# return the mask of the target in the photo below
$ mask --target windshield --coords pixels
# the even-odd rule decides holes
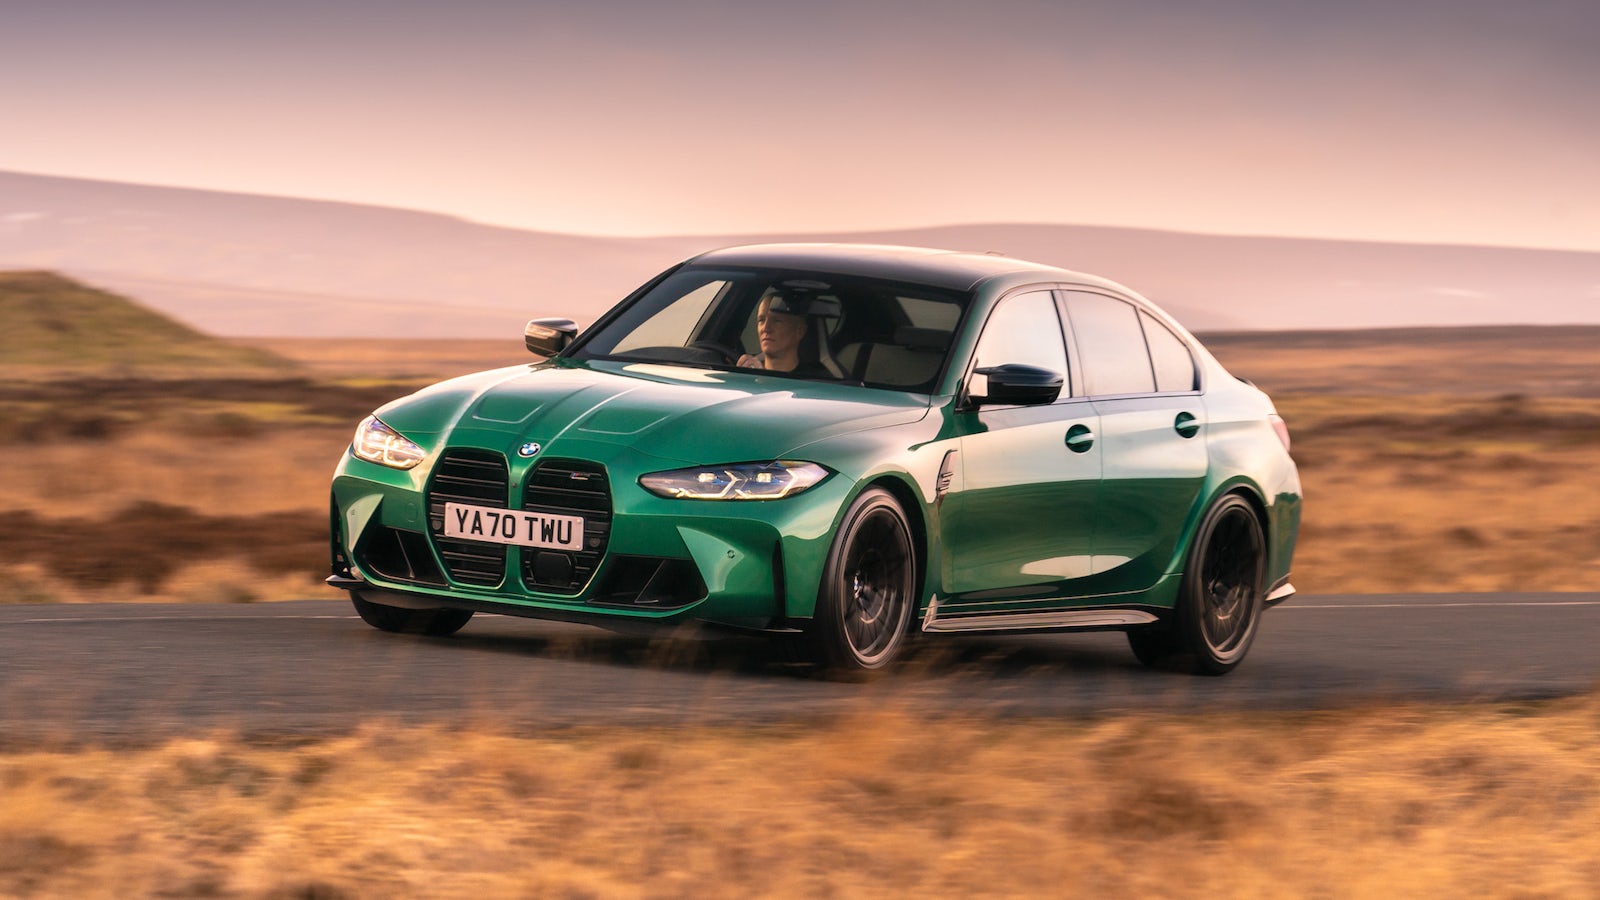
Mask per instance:
[[[633,360],[716,368],[745,368],[783,376],[927,392],[937,383],[969,297],[963,293],[856,276],[771,269],[687,266],[674,272],[628,306],[613,313],[582,338],[570,354],[577,359]]]

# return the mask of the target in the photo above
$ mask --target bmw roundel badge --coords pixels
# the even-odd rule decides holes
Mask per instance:
[[[521,445],[518,450],[519,457],[530,458],[538,454],[542,448],[538,442],[528,442]]]

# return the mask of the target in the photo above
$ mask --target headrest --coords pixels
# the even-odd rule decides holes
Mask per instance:
[[[914,350],[942,352],[948,348],[953,332],[938,329],[909,326],[903,326],[896,329],[894,335],[894,344]]]

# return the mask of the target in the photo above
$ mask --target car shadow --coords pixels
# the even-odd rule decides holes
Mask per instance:
[[[821,669],[805,660],[797,647],[788,647],[766,636],[733,632],[693,624],[642,634],[618,633],[595,627],[502,619],[489,629],[479,629],[477,621],[452,637],[424,639],[448,643],[465,650],[650,671],[731,675],[747,678],[829,682],[863,680],[860,674]],[[1080,677],[1087,673],[1145,673],[1119,634],[1034,635],[1012,636],[915,636],[888,672],[872,674],[874,679],[995,681],[1025,678]]]
[[[474,651],[515,655],[553,661],[595,664],[637,669],[754,675],[781,671],[782,661],[774,657],[773,648],[760,637],[707,635],[683,628],[654,635],[621,634],[600,629],[576,627],[553,634],[510,630],[493,633],[474,633],[470,627],[448,638],[432,639]]]

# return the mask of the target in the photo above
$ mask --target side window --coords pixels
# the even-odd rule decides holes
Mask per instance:
[[[1138,310],[1130,304],[1106,295],[1074,291],[1068,294],[1068,309],[1077,341],[1088,394],[1092,396],[1149,393],[1155,391],[1155,381]]]
[[[1141,311],[1140,315],[1154,368],[1157,392],[1187,392],[1197,389],[1196,371],[1193,359],[1187,346],[1165,326],[1147,313]]]
[[[1067,360],[1061,325],[1053,295],[1051,291],[1035,291],[1006,298],[988,319],[976,350],[976,368],[1006,364],[1025,364],[1040,367],[1061,374],[1064,380],[1068,378]]]

